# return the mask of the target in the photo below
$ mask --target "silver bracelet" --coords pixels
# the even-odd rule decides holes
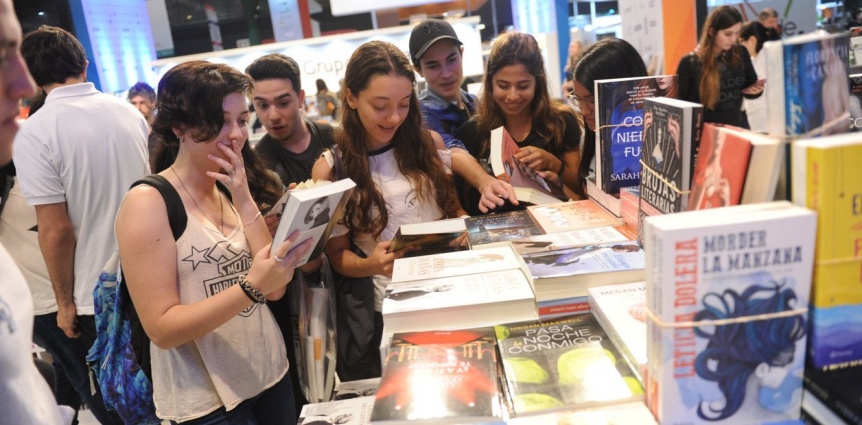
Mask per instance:
[[[239,278],[238,284],[248,297],[255,302],[261,304],[265,304],[267,300],[262,292],[253,287],[253,286],[247,279],[245,275],[241,275]]]

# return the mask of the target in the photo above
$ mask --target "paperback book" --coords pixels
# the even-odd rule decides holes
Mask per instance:
[[[616,195],[622,187],[637,186],[640,180],[644,99],[654,97],[676,97],[677,90],[677,79],[675,75],[656,76],[601,80],[596,80],[594,84],[595,104],[595,116],[597,121],[596,154],[596,183],[603,192]]]
[[[762,423],[798,420],[805,353],[807,314],[813,261],[816,213],[785,201],[649,217],[644,222],[648,272],[646,277],[648,370],[646,374],[649,406],[661,424],[721,424]]]
[[[587,313],[549,320],[513,323],[495,326],[498,346],[503,367],[504,381],[509,399],[509,407],[515,417],[552,411],[572,410],[633,401],[643,399],[643,389],[625,362],[591,314]]]
[[[441,329],[468,328],[494,325],[517,317],[521,320],[537,319],[535,299],[531,283],[520,269],[507,270],[390,284],[387,288],[382,307],[382,312],[387,331],[392,333]]]
[[[440,220],[432,222],[406,224],[401,226],[393,238],[389,251],[396,252],[407,249],[406,257],[426,255],[466,250],[466,228],[463,217],[454,219]]]
[[[344,425],[367,425],[371,423],[371,415],[374,402],[374,397],[368,396],[349,399],[310,404],[303,406],[299,418],[298,425],[331,425],[335,424]]]
[[[595,202],[616,217],[622,217],[622,203],[620,194],[609,194],[602,191],[596,183],[595,179],[591,178],[586,178],[586,191],[589,199]],[[637,186],[632,186],[629,188],[637,188]],[[621,191],[627,188],[621,188],[620,191]]]
[[[547,181],[520,161],[515,155],[520,152],[520,148],[504,127],[499,127],[491,131],[490,140],[490,162],[495,177],[508,182],[514,187],[529,188],[555,198],[558,202],[568,200],[561,187]]]
[[[352,194],[355,184],[351,179],[346,178],[335,182],[308,181],[302,183],[296,188],[285,193],[268,214],[281,214],[281,219],[273,239],[270,255],[276,255],[281,244],[295,231],[300,231],[298,243],[310,238],[314,243],[313,247],[294,265],[299,266],[307,263],[309,259],[319,257],[322,253],[329,236],[337,223],[341,219],[346,205]]]
[[[510,240],[517,253],[523,255],[527,254],[538,253],[585,246],[629,241],[634,239],[636,235],[632,229],[626,226],[607,226],[587,229],[533,236]]]
[[[643,384],[643,377],[647,367],[646,308],[646,293],[645,282],[626,283],[589,288],[589,302],[591,311],[617,348],[628,362],[638,380]]]
[[[609,284],[634,282],[644,279],[645,255],[640,246],[634,241],[623,242],[564,249],[539,253],[526,254],[522,257],[534,280],[535,291],[539,300],[547,300],[546,294],[552,294],[560,298],[587,296],[587,288]]]
[[[466,218],[465,223],[469,245],[474,246],[490,243],[499,242],[542,234],[542,230],[531,215],[525,210],[490,214]]]
[[[644,168],[640,186],[640,205],[648,204],[663,214],[667,214],[684,211],[688,204],[688,193],[695,167],[695,159],[700,140],[703,117],[703,108],[700,104],[669,98],[660,97],[645,99],[644,116],[643,144],[645,153],[642,157]]]
[[[561,203],[527,207],[527,210],[544,233],[549,234],[598,227],[622,225],[622,219],[613,215],[592,200],[582,200]]]
[[[372,378],[338,383],[334,389],[332,400],[342,400],[363,397],[374,396],[379,386],[380,378]]]
[[[862,127],[862,120],[855,119],[862,117],[862,73],[858,74],[852,74],[849,76],[850,80],[850,87],[849,110],[851,118],[850,121],[850,131],[859,131],[860,127]],[[860,63],[862,60],[862,44],[860,47]],[[862,36],[858,37],[862,42]],[[862,63],[858,65],[862,69]]]
[[[408,258],[400,258],[395,260],[392,273],[392,283],[415,281],[459,276],[520,268],[521,262],[511,245],[484,249],[480,249]]]
[[[859,384],[862,380],[862,367],[856,367],[832,371],[825,371],[818,368],[809,367],[805,369],[803,386],[811,395],[837,416],[839,421],[856,425],[862,424],[862,388]],[[839,423],[837,421],[828,423]]]
[[[862,294],[860,290],[862,261],[862,169],[862,137],[856,133],[797,141],[793,146],[793,199],[795,204],[817,211],[817,240],[812,293],[812,317],[809,354],[814,366],[822,367],[862,361]]]
[[[847,132],[849,115],[849,73],[848,68],[850,37],[847,32],[830,34],[822,30],[781,40],[765,43],[763,49],[767,56],[767,76],[766,93],[768,104],[768,133],[791,136],[804,135],[810,137]]]
[[[378,391],[376,395],[372,417],[373,423],[390,424],[453,424],[503,422],[503,413],[500,390],[497,379],[498,371],[493,327],[461,330],[397,333],[392,337]]]

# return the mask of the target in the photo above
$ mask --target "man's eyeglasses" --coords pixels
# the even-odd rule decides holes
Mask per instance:
[[[595,95],[590,95],[583,98],[578,96],[573,93],[567,94],[567,96],[570,103],[574,106],[579,106],[577,107],[583,106],[587,107],[591,109],[595,106]]]

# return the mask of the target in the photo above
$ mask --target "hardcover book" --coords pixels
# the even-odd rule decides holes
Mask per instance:
[[[642,160],[645,167],[641,178],[640,191],[640,199],[641,207],[645,203],[653,207],[662,214],[666,214],[684,211],[688,204],[688,194],[695,166],[695,157],[699,145],[703,118],[703,108],[700,104],[669,98],[660,97],[645,99],[644,116],[644,153]]]
[[[594,245],[627,241],[632,240],[637,236],[632,229],[626,226],[606,226],[601,227],[549,234],[532,236],[524,238],[510,240],[516,251],[521,255]]]
[[[392,333],[441,329],[468,328],[494,325],[518,317],[522,320],[537,319],[537,311],[532,284],[519,268],[501,271],[492,271],[484,273],[390,284],[387,288],[382,308],[382,312],[387,331]]]
[[[374,402],[374,397],[368,396],[320,403],[308,404],[303,407],[300,414],[298,425],[330,425],[334,424],[345,425],[367,425],[371,423],[371,415]]]
[[[675,75],[656,76],[601,80],[595,80],[594,87],[597,126],[596,149],[596,183],[603,192],[616,195],[622,187],[637,186],[640,180],[644,99],[654,97],[675,97],[677,92],[677,80]]]
[[[484,249],[479,249],[416,257],[396,259],[393,266],[392,277],[392,283],[434,279],[482,273],[520,268],[521,264],[519,257],[510,245]]]
[[[552,293],[561,298],[586,296],[588,287],[617,283],[627,283],[644,279],[645,253],[635,241],[596,245],[522,255],[523,259],[533,277],[537,299],[546,300],[544,294]]]
[[[647,365],[646,312],[646,292],[645,281],[625,284],[619,284],[588,288],[589,302],[591,311],[617,348],[632,367],[632,371],[642,384]]]
[[[303,265],[313,258],[319,257],[322,253],[329,236],[337,223],[341,219],[346,205],[352,194],[355,184],[351,179],[347,178],[336,182],[304,182],[296,188],[285,193],[268,214],[283,214],[273,239],[270,255],[275,255],[282,243],[295,231],[300,231],[297,244],[309,238],[313,240],[314,246],[296,265]],[[302,188],[306,185],[312,187]]]
[[[493,328],[479,328],[462,330],[397,333],[393,335],[374,405],[372,419],[373,423],[390,424],[453,424],[503,422],[503,417]]]
[[[495,326],[496,335],[504,373],[504,384],[507,388],[510,409],[515,416],[520,416],[552,411],[571,410],[643,399],[643,389],[633,375],[630,369],[591,314],[587,313],[544,321],[521,322]]]
[[[462,217],[431,222],[406,224],[401,226],[393,238],[389,251],[396,252],[403,250],[409,250],[404,256],[409,257],[465,250],[466,226]]]
[[[862,266],[862,177],[862,137],[857,132],[849,134],[797,141],[793,146],[793,199],[796,204],[817,211],[817,241],[812,294],[812,328],[809,342],[811,361],[818,367],[862,360],[862,297],[860,271]]]
[[[568,201],[567,197],[560,186],[548,182],[520,161],[515,155],[520,152],[520,148],[504,127],[499,127],[491,131],[490,140],[490,162],[495,177],[508,182],[514,187],[530,188],[560,201]]]
[[[768,129],[771,134],[793,136],[797,135],[816,136],[848,132],[850,94],[848,73],[849,47],[849,33],[829,34],[822,30],[780,40],[765,43],[763,49],[767,56],[767,76],[766,93],[768,104],[776,107],[768,107]]]
[[[816,213],[784,202],[776,202],[649,217],[644,222],[648,272],[646,277],[648,370],[647,377],[648,404],[661,424],[722,424],[765,423],[799,419],[802,375],[805,361],[806,325],[814,249]]]
[[[549,234],[598,227],[622,225],[622,219],[615,216],[591,200],[582,200],[561,203],[527,207],[527,210],[545,234]]]
[[[497,213],[465,218],[465,224],[467,228],[469,245],[472,246],[521,238],[533,235],[538,235],[543,233],[541,229],[531,215],[525,210],[502,213]]]

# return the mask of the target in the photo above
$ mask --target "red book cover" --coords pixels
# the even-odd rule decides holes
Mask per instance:
[[[696,210],[714,208],[740,204],[752,149],[750,141],[737,135],[724,131],[722,127],[707,122],[704,127],[697,159],[689,201],[688,210]]]

